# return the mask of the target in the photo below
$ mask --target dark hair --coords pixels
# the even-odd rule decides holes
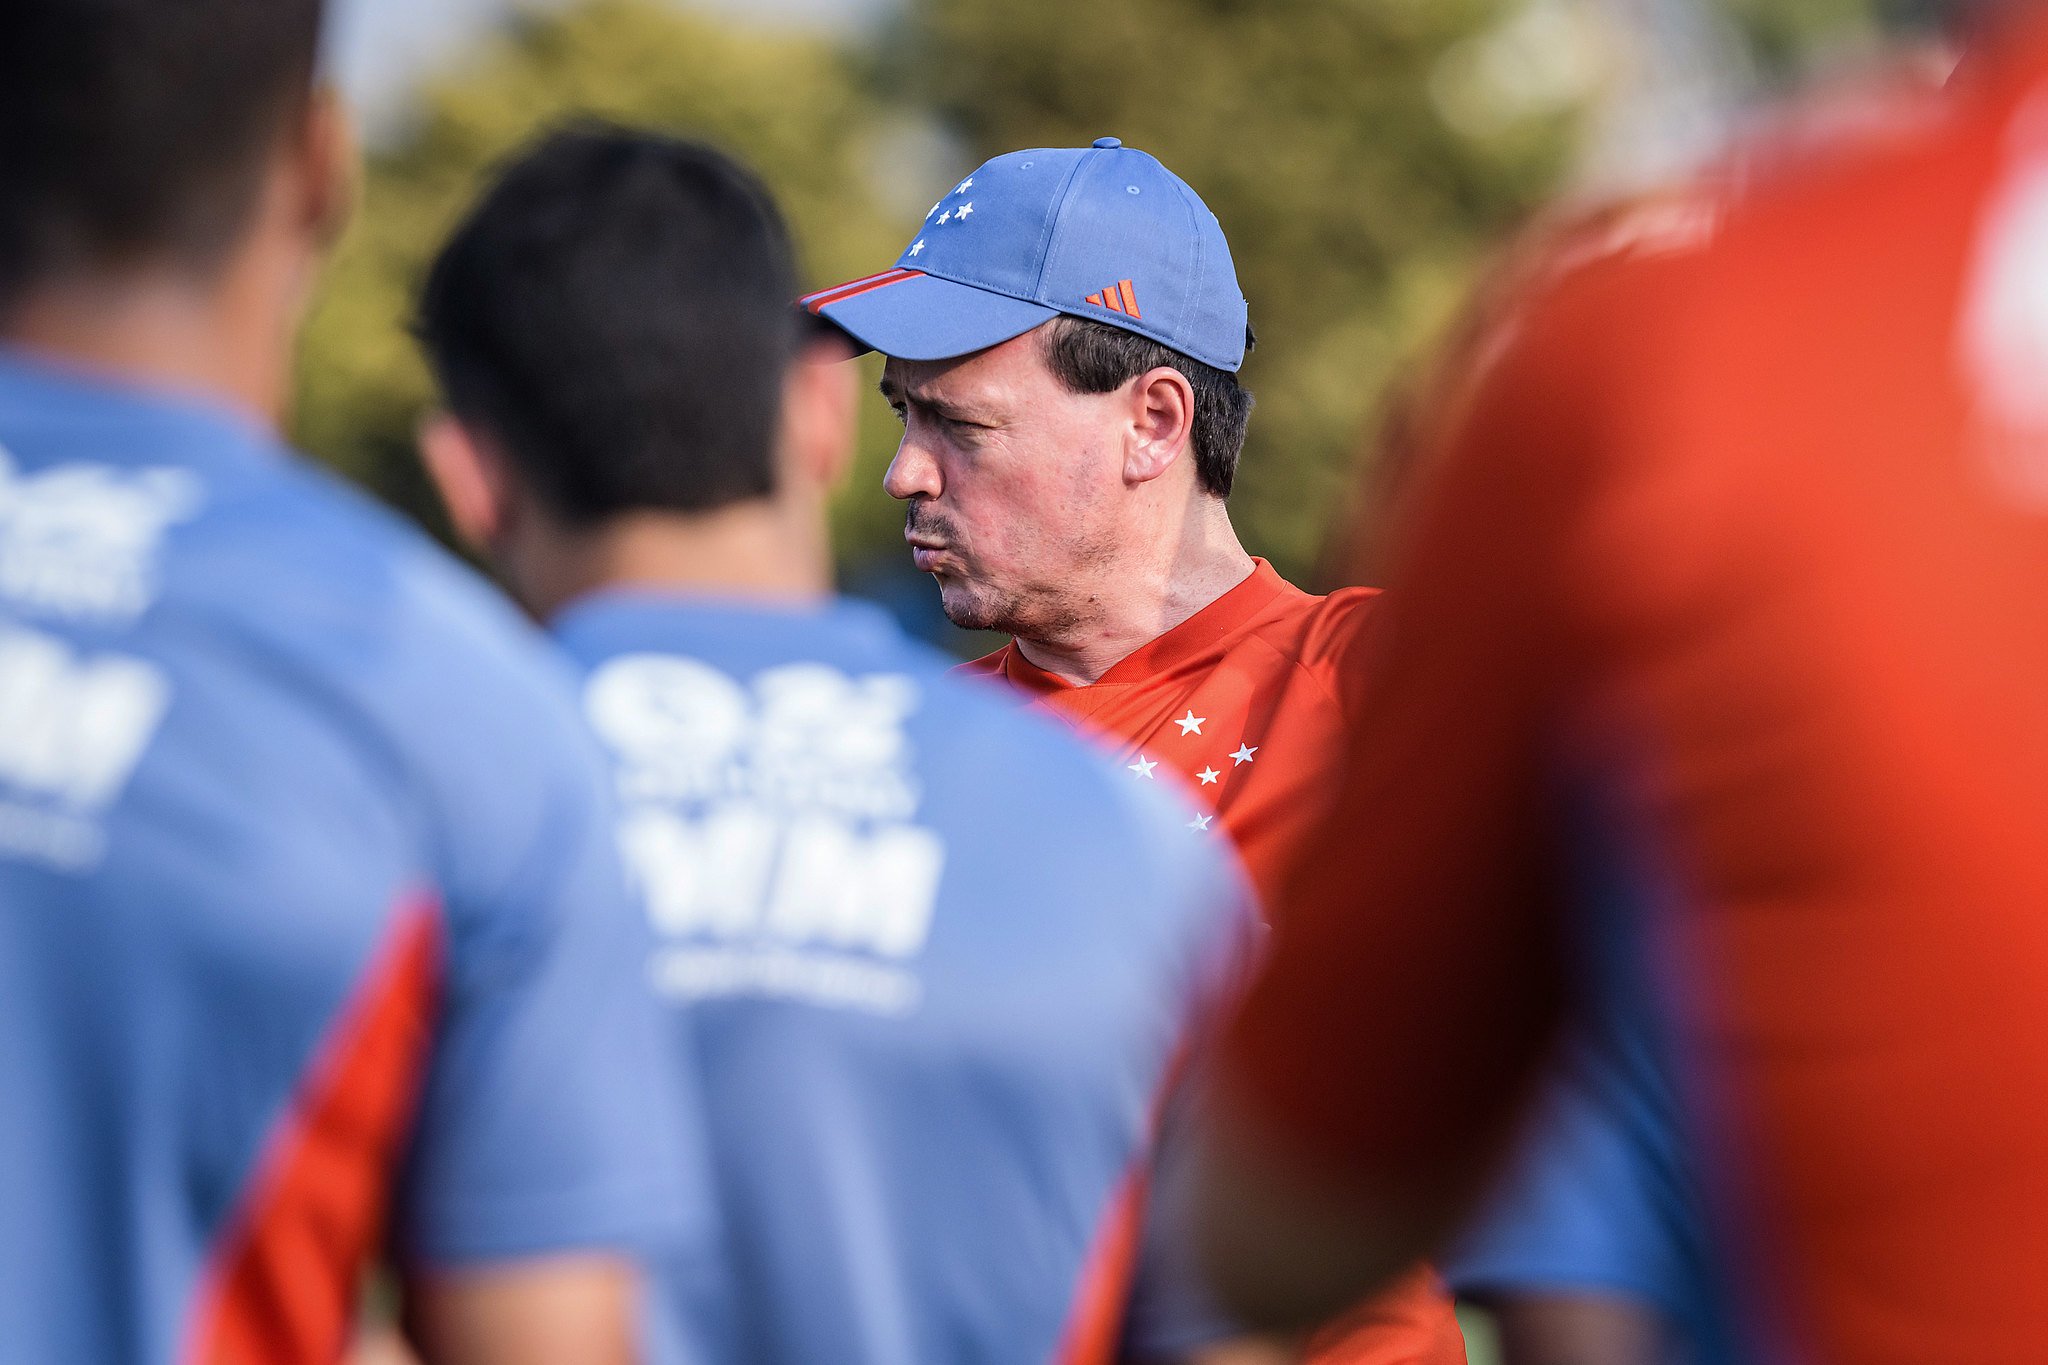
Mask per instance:
[[[703,145],[608,124],[581,121],[544,136],[506,167],[444,248],[426,280],[416,326],[455,415],[491,434],[532,488],[563,520],[580,526],[641,507],[704,512],[775,491],[774,446],[785,376],[800,339],[794,299],[797,275],[786,228],[765,187],[735,161]]]
[[[1200,362],[1134,332],[1086,318],[1062,315],[1044,328],[1044,353],[1049,367],[1071,393],[1095,394],[1110,392],[1153,368],[1173,368],[1186,377],[1194,390],[1195,408],[1191,438],[1199,486],[1219,498],[1230,495],[1254,398],[1233,373]]]
[[[303,113],[309,99],[321,27],[323,0],[5,0],[0,3],[0,309],[13,304],[39,282],[58,274],[158,258],[201,269],[217,263],[245,224],[260,186],[266,154],[290,119]]]

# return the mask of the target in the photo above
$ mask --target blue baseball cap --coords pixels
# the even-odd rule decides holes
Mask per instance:
[[[989,159],[939,201],[892,269],[809,295],[801,303],[866,348],[909,360],[944,360],[994,346],[1066,313],[1126,329],[1214,367],[1235,373],[1246,355],[1248,311],[1219,222],[1190,187],[1150,155],[1105,136],[1086,149],[1028,149]]]

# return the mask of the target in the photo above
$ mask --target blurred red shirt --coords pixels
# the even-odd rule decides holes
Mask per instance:
[[[1032,665],[1013,643],[960,669],[1001,679],[1032,697],[1039,706],[1110,745],[1135,782],[1182,779],[1197,807],[1189,837],[1230,837],[1263,897],[1270,898],[1290,857],[1314,832],[1305,818],[1325,806],[1361,690],[1360,652],[1377,593],[1354,587],[1322,598],[1291,586],[1262,558],[1247,579],[1184,622],[1121,660],[1092,685],[1078,686]],[[1449,1298],[1434,1273],[1425,1269],[1358,1311],[1311,1356],[1320,1365],[1464,1365],[1465,1349]]]
[[[1746,1319],[1762,1357],[1864,1362],[2038,1362],[2048,1331],[2048,847],[2048,160],[2048,42],[2039,34],[1980,57],[1944,99],[1920,102],[1864,137],[1785,159],[1715,206],[1711,233],[1589,264],[1525,311],[1406,511],[1376,635],[1373,680],[1336,810],[1287,880],[1270,963],[1226,1045],[1228,1087],[1308,1164],[1383,1180],[1470,1176],[1498,1145],[1567,993],[1568,855],[1559,794],[1593,792],[1607,830],[1661,894],[1643,904],[1675,975],[1670,997],[1692,1110]]]

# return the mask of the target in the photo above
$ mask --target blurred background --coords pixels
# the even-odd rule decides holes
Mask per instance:
[[[302,348],[296,437],[307,450],[439,530],[411,445],[430,385],[406,328],[410,298],[427,260],[492,163],[542,124],[586,110],[710,139],[763,172],[793,221],[812,288],[887,268],[938,195],[986,157],[1018,147],[1079,144],[1108,133],[1155,154],[1199,190],[1227,231],[1260,343],[1243,374],[1259,401],[1232,506],[1245,545],[1306,587],[1353,470],[1370,457],[1380,406],[1447,323],[1491,251],[1543,204],[1643,191],[1692,169],[1793,85],[1853,72],[1898,38],[1932,49],[1936,0],[800,0],[339,0],[330,60],[360,119],[370,156],[360,213],[327,276]],[[879,399],[864,406],[860,463],[836,510],[842,578],[849,589],[883,601],[919,633],[964,653],[979,643],[951,630],[902,548],[900,510],[878,487],[898,430]]]
[[[1078,145],[1108,133],[1153,153],[1194,185],[1224,223],[1260,342],[1243,375],[1259,399],[1232,506],[1243,541],[1293,580],[1315,588],[1323,542],[1376,449],[1385,409],[1421,365],[1495,251],[1543,207],[1646,193],[1696,168],[1796,87],[1854,77],[1903,45],[1938,70],[1940,0],[338,0],[330,59],[365,133],[369,161],[359,214],[326,277],[302,347],[295,437],[304,448],[438,531],[444,530],[413,455],[413,431],[431,390],[406,322],[425,263],[496,160],[548,122],[585,110],[709,139],[763,173],[792,220],[812,289],[889,267],[932,202],[987,156],[1030,145]],[[903,549],[901,509],[878,486],[899,430],[879,398],[863,407],[860,462],[835,511],[843,585],[887,605],[916,632],[965,655],[990,643],[953,630]],[[1475,1365],[1492,1360],[1483,1319],[1468,1317]]]

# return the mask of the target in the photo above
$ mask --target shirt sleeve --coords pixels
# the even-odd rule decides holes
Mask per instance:
[[[1347,776],[1313,839],[1280,881],[1270,959],[1223,1046],[1224,1089],[1300,1155],[1332,1171],[1454,1170],[1469,1180],[1501,1150],[1562,1012],[1566,974],[1547,798],[1559,741],[1559,697],[1591,646],[1574,634],[1572,612],[1579,528],[1599,492],[1602,417],[1593,363],[1607,336],[1591,285],[1532,308],[1488,370],[1456,430],[1417,475],[1389,559],[1388,591],[1374,612],[1361,717],[1337,762]]]
[[[1699,1166],[1682,1121],[1676,1046],[1668,1004],[1687,995],[1685,958],[1653,949],[1668,887],[1652,851],[1641,845],[1610,792],[1586,790],[1565,801],[1579,1006],[1528,1126],[1477,1218],[1446,1257],[1446,1273],[1460,1293],[1475,1297],[1541,1294],[1595,1295],[1633,1299],[1658,1311],[1702,1359],[1721,1359],[1728,1321],[1719,1266],[1710,1252]]]
[[[1125,1329],[1125,1355],[1137,1362],[1176,1362],[1203,1347],[1244,1335],[1245,1329],[1216,1304],[1206,1290],[1191,1236],[1192,1161],[1191,1098],[1184,1087],[1167,1101],[1153,1162],[1145,1220]]]
[[[1568,1041],[1528,1129],[1477,1218],[1445,1257],[1445,1275],[1459,1295],[1476,1298],[1522,1294],[1603,1294],[1638,1300],[1677,1321],[1689,1307],[1695,1266],[1685,1253],[1699,1238],[1694,1214],[1675,1168],[1674,1137],[1662,1122],[1647,1141],[1637,1130],[1643,1116],[1626,1078],[1599,1038],[1579,1032]]]
[[[1181,1064],[1159,1106],[1147,1185],[1147,1198],[1123,1332],[1125,1357],[1138,1362],[1174,1362],[1201,1348],[1245,1335],[1247,1330],[1225,1312],[1208,1293],[1196,1256],[1192,1228],[1198,1101],[1196,1068],[1188,1065],[1213,1043],[1219,1024],[1242,993],[1266,935],[1248,875],[1226,840],[1212,838],[1186,849],[1188,834],[1177,805],[1172,820],[1159,822],[1174,864],[1192,870],[1173,893],[1196,908]]]
[[[585,743],[565,687],[562,700],[519,710],[518,738],[495,725],[472,725],[443,781],[445,841],[443,883],[448,947],[441,1017],[401,1196],[395,1242],[401,1258],[430,1265],[460,1264],[581,1249],[678,1251],[708,1240],[712,1205],[698,1099],[677,1022],[666,1018],[646,980],[651,934],[625,883],[601,764]]]

